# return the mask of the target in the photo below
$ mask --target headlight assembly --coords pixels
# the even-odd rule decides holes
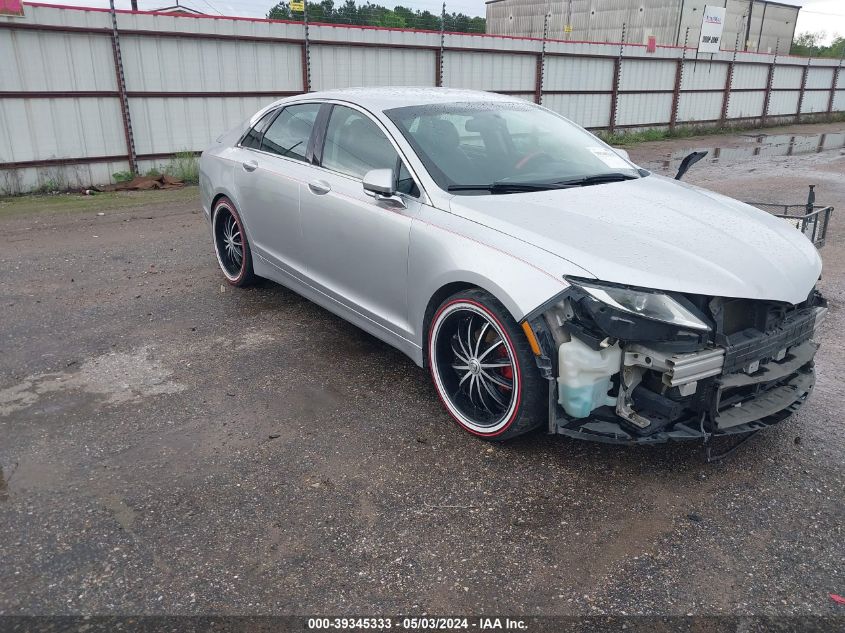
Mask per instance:
[[[688,309],[672,298],[665,294],[658,292],[649,292],[620,287],[597,285],[579,281],[578,286],[592,297],[613,308],[644,318],[695,330],[709,331],[710,327]]]
[[[708,340],[711,330],[710,326],[692,303],[680,296],[676,297],[664,292],[624,287],[588,280],[567,278],[573,286],[568,300],[571,316],[567,324],[568,328],[597,339],[608,337],[624,341],[641,342],[664,342],[680,348],[688,346],[697,347]]]

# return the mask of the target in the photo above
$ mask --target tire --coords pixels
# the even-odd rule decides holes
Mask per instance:
[[[212,235],[218,264],[228,283],[237,287],[243,287],[251,285],[255,280],[253,269],[250,247],[244,230],[242,221],[234,205],[228,197],[222,197],[215,203],[212,213]]]
[[[499,301],[483,290],[473,289],[459,292],[445,300],[436,311],[429,325],[426,347],[429,368],[435,388],[446,409],[461,428],[474,435],[489,440],[506,440],[527,432],[547,422],[547,391],[524,333]]]

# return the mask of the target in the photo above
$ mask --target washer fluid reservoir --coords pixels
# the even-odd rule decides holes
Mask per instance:
[[[597,407],[605,405],[613,406],[617,398],[608,395],[611,385],[611,377],[619,372],[622,364],[622,351],[617,342],[611,346],[597,351],[573,336],[570,341],[560,344],[559,350],[558,401],[568,415],[575,418],[585,418]]]

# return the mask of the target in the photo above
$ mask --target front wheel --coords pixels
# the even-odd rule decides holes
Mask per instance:
[[[467,290],[454,295],[442,303],[434,315],[429,328],[427,350],[430,372],[436,389],[446,409],[463,429],[482,438],[504,440],[524,433],[542,424],[545,409],[544,383],[524,334],[502,304],[487,292],[480,290]]]
[[[221,269],[228,282],[234,286],[242,287],[250,285],[255,280],[252,264],[251,252],[242,221],[233,204],[227,197],[222,197],[215,203],[212,213],[212,231],[216,256]]]

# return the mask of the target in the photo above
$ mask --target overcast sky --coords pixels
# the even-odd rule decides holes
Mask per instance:
[[[826,32],[828,41],[835,35],[845,35],[845,0],[779,0],[780,2],[803,7],[799,15],[797,32]],[[264,17],[269,9],[274,4],[273,0],[180,0],[181,3],[206,13],[254,17]],[[447,11],[483,16],[485,12],[485,0],[447,0]],[[439,13],[443,0],[371,0],[376,4],[392,7],[398,4],[416,9],[428,9],[435,13]],[[108,6],[108,0],[44,0],[58,3],[82,6]],[[174,4],[176,0],[138,0],[140,10],[150,10]],[[117,8],[130,8],[130,0],[115,0]],[[336,4],[340,4],[341,0],[335,0]],[[360,5],[366,0],[358,0]]]

